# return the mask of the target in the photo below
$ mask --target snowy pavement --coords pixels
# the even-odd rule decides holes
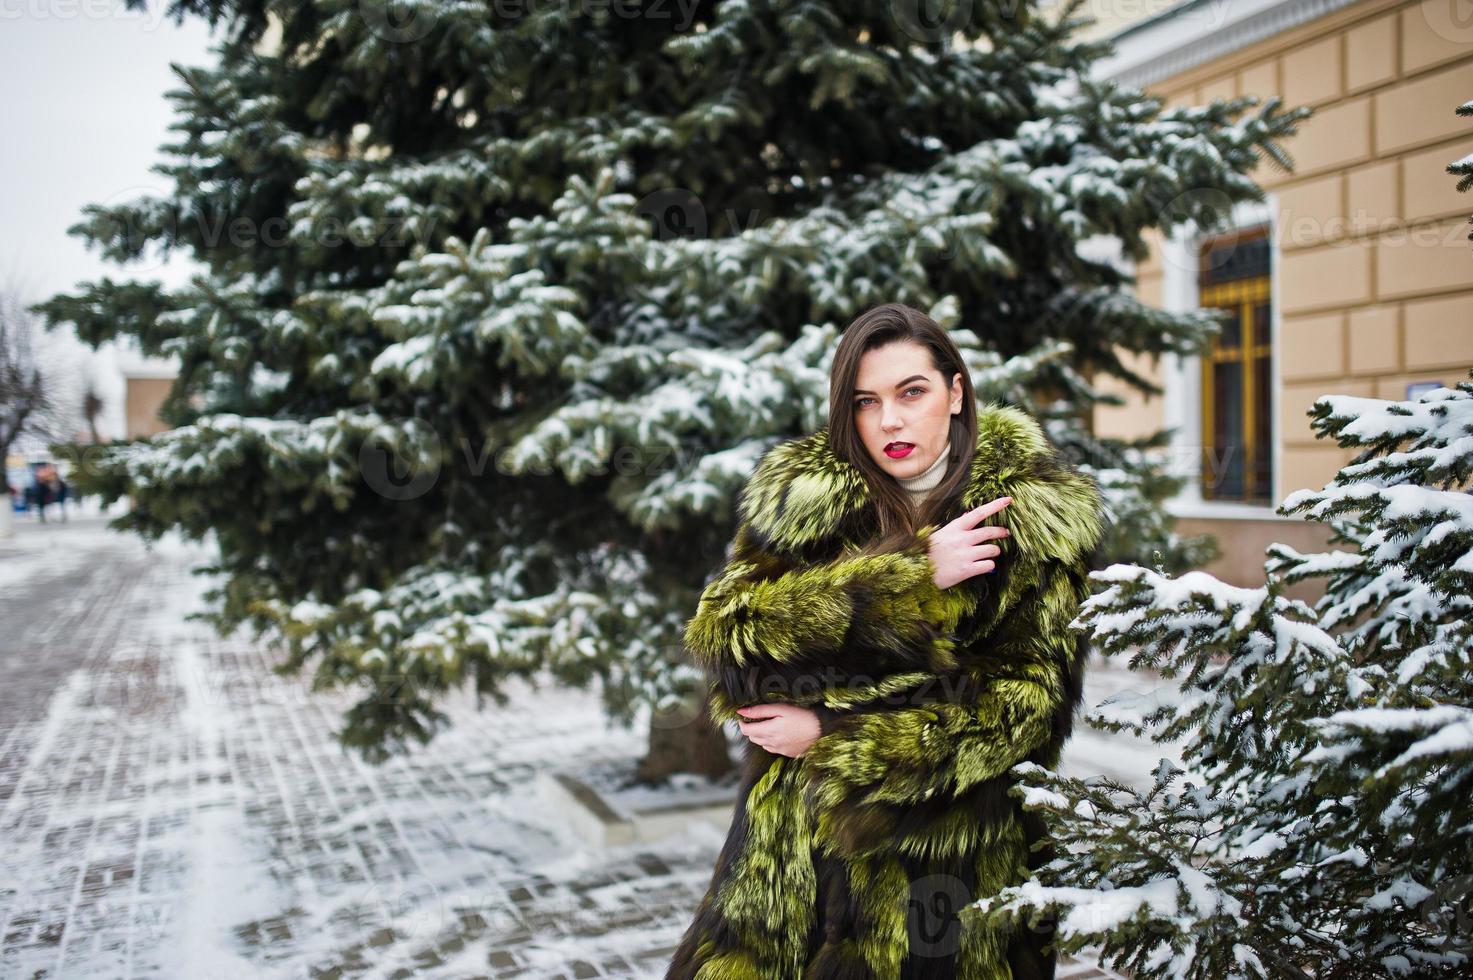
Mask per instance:
[[[173,538],[151,545],[106,530],[104,516],[73,514],[69,523],[40,525],[18,516],[15,537],[0,542],[0,659],[8,682],[0,689],[0,976],[135,977],[660,977],[708,882],[724,831],[702,822],[656,842],[598,849],[579,840],[537,792],[537,773],[637,757],[644,733],[607,724],[595,693],[517,683],[511,705],[477,711],[472,694],[454,694],[443,703],[455,726],[432,741],[377,768],[338,748],[332,734],[351,699],[341,693],[308,693],[309,677],[278,677],[270,669],[279,656],[241,634],[222,640],[186,614],[201,607],[208,580],[189,571],[210,558],[205,546]],[[1081,722],[1066,754],[1066,772],[1110,771],[1139,782],[1161,754],[1156,747],[1093,731]],[[1092,675],[1091,701],[1140,679],[1103,668]],[[1110,976],[1087,962],[1072,960],[1059,969],[1061,979]]]

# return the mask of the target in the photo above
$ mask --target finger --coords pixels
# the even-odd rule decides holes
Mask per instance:
[[[987,573],[995,570],[997,564],[993,561],[988,559],[983,559],[971,563],[973,568],[980,573]]]
[[[983,525],[972,529],[968,532],[971,537],[971,544],[977,544],[989,540],[1011,537],[1011,532],[1007,527],[1000,525]]]
[[[965,528],[972,529],[979,521],[984,520],[1008,506],[1014,499],[1010,496],[1004,496],[980,505],[964,513],[955,521]]]

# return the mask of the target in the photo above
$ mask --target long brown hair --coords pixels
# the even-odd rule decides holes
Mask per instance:
[[[977,411],[973,383],[959,351],[945,330],[924,312],[898,302],[872,307],[858,315],[842,332],[831,366],[828,429],[829,445],[836,456],[857,467],[869,483],[879,519],[879,540],[871,546],[879,550],[888,550],[926,524],[943,524],[955,517],[975,453],[977,433]],[[904,487],[873,460],[860,437],[855,420],[854,394],[860,358],[867,351],[892,342],[909,339],[928,349],[933,369],[940,373],[943,386],[949,390],[954,375],[961,374],[962,408],[950,421],[950,446],[946,474],[917,513]]]

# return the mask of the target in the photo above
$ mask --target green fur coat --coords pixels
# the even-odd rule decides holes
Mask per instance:
[[[861,547],[878,529],[871,495],[863,475],[829,449],[826,429],[776,445],[763,456],[739,498],[738,523],[728,565],[708,583],[685,632],[686,649],[710,679],[709,706],[717,723],[738,719],[735,707],[777,700],[812,707],[821,718],[822,734],[801,757],[779,756],[747,741],[735,814],[707,891],[666,973],[667,980],[892,980],[1053,977],[1052,923],[1003,934],[962,911],[971,901],[1022,880],[1051,855],[1042,825],[1008,793],[1011,766],[1024,760],[1055,767],[1082,696],[1084,638],[1068,626],[1089,591],[1086,575],[1104,523],[1097,483],[1064,461],[1027,412],[990,402],[978,411],[977,449],[963,499],[953,515],[1005,495],[1014,501],[985,522],[1010,528],[995,569],[943,590],[934,585],[925,527],[900,551],[876,554]]]

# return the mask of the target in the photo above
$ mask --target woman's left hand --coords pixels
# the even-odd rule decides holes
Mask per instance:
[[[751,741],[771,753],[792,757],[800,756],[817,740],[821,733],[818,715],[809,709],[789,704],[772,703],[735,709],[747,720],[737,722],[740,732]]]

